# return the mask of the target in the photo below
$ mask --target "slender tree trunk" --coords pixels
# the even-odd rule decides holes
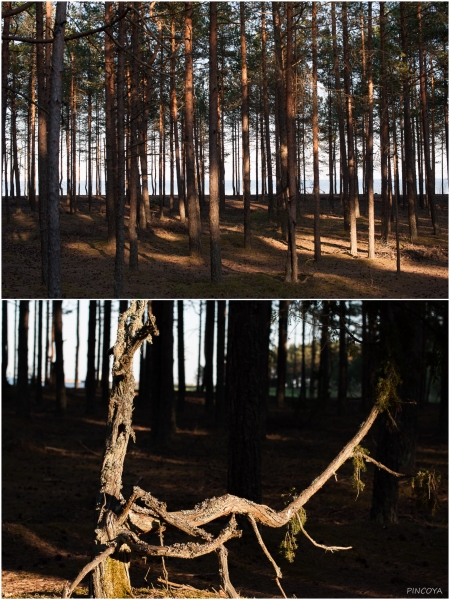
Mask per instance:
[[[421,109],[423,133],[425,166],[427,178],[426,182],[429,207],[435,236],[440,233],[440,228],[437,215],[435,201],[434,179],[435,161],[431,161],[430,152],[430,139],[427,94],[427,86],[425,61],[422,37],[422,14],[423,6],[421,1],[417,5],[417,12],[419,23],[419,56],[420,78],[420,87]],[[434,143],[432,147],[434,150]]]
[[[348,191],[348,168],[346,144],[345,140],[344,115],[343,101],[341,93],[339,58],[337,44],[336,21],[336,2],[331,2],[333,50],[333,67],[335,79],[336,100],[336,104],[338,119],[340,150],[340,164],[342,175],[342,188],[343,186],[342,200],[344,215],[344,231],[350,231],[350,211]]]
[[[4,181],[6,185],[7,178],[7,163],[6,159],[7,155],[6,146],[6,122],[7,106],[8,90],[9,52],[9,40],[3,40],[2,43],[2,133],[2,159],[1,170],[5,169],[5,176]],[[5,17],[3,20],[3,34],[6,36],[10,35],[10,21],[11,17]],[[10,218],[9,205],[9,200],[7,191],[5,188],[5,205],[7,221],[8,223]],[[4,12],[9,12],[11,9],[11,2],[5,1],[2,5]],[[39,9],[42,17],[42,5]]]
[[[215,301],[211,300],[206,300],[206,307],[205,331],[204,346],[204,353],[205,359],[204,376],[203,380],[205,389],[205,410],[208,415],[212,415],[214,412],[214,397],[213,374],[214,335],[215,315]]]
[[[171,19],[171,47],[170,70],[170,99],[171,109],[174,131],[175,157],[175,161],[177,181],[177,190],[180,218],[181,223],[185,223],[185,188],[181,170],[178,128],[178,122],[177,99],[175,83],[175,53],[176,49],[175,30],[175,14],[172,14]]]
[[[222,282],[221,248],[220,245],[220,221],[219,214],[220,192],[220,155],[218,143],[218,90],[217,67],[217,4],[211,1],[210,6],[210,69],[209,74],[210,78],[209,87],[209,159],[210,163],[209,172],[209,192],[210,196],[209,205],[210,243],[211,271],[211,280],[214,285]]]
[[[388,169],[389,147],[389,123],[387,89],[386,50],[386,18],[384,10],[384,3],[380,2],[380,38],[381,60],[380,74],[381,80],[380,128],[381,171],[381,199],[382,207],[381,230],[381,236],[385,243],[388,241],[390,232],[390,212],[388,192]]]
[[[285,402],[286,373],[287,361],[287,333],[288,325],[289,301],[285,300],[279,300],[279,323],[277,361],[277,383],[276,398],[277,406],[283,407]]]
[[[71,141],[72,171],[72,175],[71,179],[72,187],[70,213],[77,213],[77,161],[76,157],[77,151],[77,97],[75,83],[74,64],[75,60],[74,51],[71,54],[71,87],[70,100],[71,108],[70,106],[71,122]]]
[[[124,227],[125,187],[125,153],[124,149],[125,131],[125,126],[124,122],[125,114],[124,98],[125,78],[125,58],[123,50],[119,50],[118,55],[117,78],[117,184],[116,207],[115,213],[116,215],[116,246],[115,261],[114,284],[114,297],[119,298],[123,297],[124,277],[124,265],[125,261],[124,257],[125,235]],[[125,40],[125,18],[119,21],[118,42],[123,49]],[[125,9],[125,5],[121,4],[121,14]]]
[[[8,386],[7,376],[8,358],[8,301],[4,300],[2,302],[2,388],[5,393]],[[10,10],[10,7],[6,9],[6,10]]]
[[[347,354],[345,318],[346,316],[346,302],[341,300],[339,306],[339,316],[340,320],[339,337],[339,368],[338,391],[338,414],[340,415],[344,414],[346,408],[347,390],[347,369],[348,365]]]
[[[89,315],[88,336],[87,371],[85,384],[86,398],[86,414],[95,414],[96,381],[95,374],[95,358],[96,336],[96,325],[97,301],[93,300],[90,300],[89,305]]]
[[[33,49],[32,65],[30,79],[30,99],[29,114],[30,118],[28,136],[28,161],[29,165],[28,174],[28,191],[30,208],[32,212],[36,212],[36,187],[35,164],[35,133],[36,111],[36,107],[35,103],[36,97],[36,68],[34,60],[35,49]]]
[[[55,340],[55,365],[56,387],[56,407],[58,414],[63,415],[66,411],[67,403],[65,385],[65,383],[63,349],[63,335],[62,312],[62,300],[53,300],[53,317]],[[53,53],[55,53],[55,49],[54,47]]]
[[[111,300],[104,300],[103,341],[102,373],[102,405],[107,405],[109,398],[109,357],[110,341],[111,319],[111,311],[112,305]]]
[[[313,96],[312,101],[313,105],[312,112],[313,138],[313,155],[314,189],[313,193],[314,199],[314,258],[316,262],[320,260],[321,256],[320,223],[320,198],[319,175],[319,132],[318,109],[317,80],[318,80],[317,67],[317,2],[312,2],[312,54],[313,76],[313,88],[312,92]]]
[[[342,17],[343,39],[344,63],[344,87],[346,99],[346,104],[348,151],[348,178],[349,200],[350,232],[350,254],[355,257],[358,255],[357,244],[356,215],[356,202],[357,190],[355,190],[355,167],[354,144],[353,104],[351,89],[350,58],[348,44],[347,3],[342,1]]]
[[[116,119],[114,102],[115,84],[114,49],[114,44],[110,37],[111,31],[105,31],[105,126],[106,148],[106,203],[108,230],[108,243],[113,244],[115,237],[115,229],[116,225],[115,216],[115,210],[117,190],[117,164],[116,139],[115,135],[116,131]],[[88,151],[89,156],[88,163],[88,192],[89,202],[91,202],[92,192],[90,138],[89,134]],[[109,25],[113,19],[114,9],[114,2],[105,2],[105,22]]]
[[[306,400],[306,360],[305,353],[306,345],[305,341],[306,325],[306,317],[305,304],[302,300],[302,345],[301,374],[301,378],[300,401],[303,407]]]
[[[29,418],[30,412],[29,383],[28,385],[28,344],[29,300],[21,300],[19,307],[18,347],[18,360],[17,383],[17,406],[16,411],[18,417]]]
[[[134,60],[132,61],[130,79],[131,88],[130,95],[131,108],[130,129],[130,141],[131,141],[129,182],[130,202],[128,233],[130,247],[129,262],[130,271],[134,271],[138,270],[138,247],[137,224],[137,216],[139,185],[138,151],[139,98],[139,79],[137,58],[139,45],[139,36],[137,26],[137,22],[138,16],[133,12],[131,24],[131,39],[132,51]]]
[[[403,68],[405,73],[403,81],[404,124],[403,130],[404,134],[405,160],[406,176],[407,186],[406,184],[408,208],[409,229],[410,239],[413,244],[418,239],[416,209],[416,190],[414,174],[414,163],[412,143],[411,121],[410,112],[410,83],[408,65],[407,30],[405,9],[405,4],[401,1],[400,7],[401,42],[402,46],[402,56]],[[384,3],[380,2],[380,10]]]
[[[55,23],[53,35],[51,90],[49,106],[48,135],[48,174],[47,178],[48,183],[48,298],[61,298],[61,254],[60,231],[59,200],[59,148],[60,120],[62,101],[62,77],[63,71],[64,37],[66,18],[67,2],[57,2],[56,9]]]
[[[183,300],[178,300],[177,302],[178,328],[177,326],[178,340],[178,388],[177,411],[179,413],[183,413],[185,408],[186,385],[185,378],[185,360],[184,337],[184,311]]]
[[[42,397],[42,377],[43,355],[43,301],[39,299],[38,303],[39,307],[38,326],[38,338],[37,361],[36,391],[35,396],[37,406],[41,406],[43,398]]]
[[[241,108],[242,130],[242,162],[243,184],[244,216],[244,247],[247,249],[251,247],[251,234],[250,211],[251,194],[250,189],[250,155],[249,132],[249,95],[247,69],[247,55],[246,42],[245,19],[245,2],[240,2],[240,36],[241,58],[241,89],[242,99]]]
[[[217,310],[218,314],[217,321],[217,335],[216,358],[216,401],[215,420],[216,428],[224,428],[225,426],[226,413],[225,400],[225,332],[226,310],[226,300],[217,301]]]
[[[366,181],[367,195],[368,217],[368,259],[375,259],[375,227],[374,204],[373,173],[373,39],[372,16],[372,10],[373,2],[368,2],[368,45],[367,62],[368,84],[368,123],[366,147]]]
[[[200,212],[195,184],[195,170],[194,147],[193,131],[194,121],[194,95],[193,72],[193,34],[192,11],[192,2],[185,2],[185,53],[186,57],[185,68],[185,143],[186,165],[187,203],[188,207],[189,249],[191,257],[200,258],[201,254],[201,229]]]

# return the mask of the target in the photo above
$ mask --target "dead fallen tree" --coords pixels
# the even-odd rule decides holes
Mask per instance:
[[[91,562],[86,565],[74,581],[63,588],[62,597],[69,598],[76,587],[86,575],[90,574],[90,594],[95,598],[132,597],[129,573],[130,555],[192,559],[215,551],[218,557],[221,586],[228,598],[239,597],[230,580],[228,570],[226,542],[243,534],[237,527],[236,514],[247,518],[264,552],[274,568],[278,585],[284,596],[280,582],[282,572],[266,548],[257,524],[277,528],[287,525],[294,534],[300,531],[315,545],[332,552],[352,548],[318,544],[304,531],[305,515],[303,506],[337,471],[344,462],[352,458],[357,466],[369,458],[359,444],[370,429],[382,408],[375,405],[360,429],[322,473],[281,511],[229,494],[206,500],[192,509],[170,512],[165,504],[141,488],[135,486],[131,495],[126,501],[121,492],[123,465],[130,435],[133,439],[132,416],[134,393],[134,379],[132,369],[133,356],[145,340],[151,341],[153,335],[159,335],[151,311],[144,320],[147,301],[132,301],[130,307],[119,318],[117,341],[112,350],[114,356],[113,383],[108,413],[106,447],[103,459],[97,503],[97,523]],[[198,540],[166,546],[162,544],[157,546],[146,543],[139,537],[153,529],[162,532],[167,524]],[[222,517],[229,517],[228,523],[215,538],[202,527]],[[292,538],[288,530],[287,549],[292,553]],[[397,477],[401,474],[388,471]],[[386,468],[377,462],[378,468]]]

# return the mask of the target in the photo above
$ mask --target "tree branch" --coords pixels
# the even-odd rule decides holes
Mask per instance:
[[[66,585],[63,589],[61,598],[70,598],[71,594],[77,586],[87,574],[91,571],[99,564],[115,551],[117,545],[118,544],[114,543],[110,546],[82,569],[79,574],[70,586]]]
[[[36,2],[25,2],[25,3],[14,9],[7,12],[2,12],[1,16],[2,18],[6,18],[11,17],[20,13],[26,10],[32,6]]]

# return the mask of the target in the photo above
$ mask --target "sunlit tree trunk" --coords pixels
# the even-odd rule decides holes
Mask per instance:
[[[414,164],[410,109],[410,84],[408,63],[407,30],[406,16],[405,12],[406,8],[404,2],[400,2],[400,22],[401,30],[402,60],[404,73],[403,86],[404,122],[404,145],[406,176],[407,186],[406,184],[408,208],[409,232],[411,242],[416,242],[418,238],[416,210],[416,187],[414,175]],[[383,9],[383,3],[380,1],[380,13]]]
[[[372,16],[372,8],[373,4],[370,0],[368,4],[368,42],[367,63],[368,85],[368,123],[366,147],[366,181],[367,195],[368,217],[368,259],[375,259],[375,227],[374,204],[373,173],[373,39]]]
[[[29,300],[21,300],[19,306],[18,344],[18,359],[17,382],[17,405],[16,410],[17,416],[28,418],[30,414],[30,404],[28,378],[28,352]]]
[[[321,257],[320,222],[320,198],[319,175],[319,131],[318,108],[317,79],[318,81],[317,68],[317,2],[312,2],[312,55],[313,77],[312,103],[313,145],[313,168],[314,186],[313,190],[314,202],[314,257],[315,261],[319,261]]]
[[[217,67],[217,4],[214,2],[210,2],[210,42],[209,99],[209,159],[210,163],[209,174],[209,192],[210,196],[209,205],[210,243],[211,271],[211,280],[214,284],[222,282],[222,275],[219,212],[220,192],[219,188],[220,170],[220,154],[218,144],[218,90]]]
[[[355,166],[354,143],[353,101],[351,90],[350,59],[348,40],[347,6],[346,2],[342,2],[342,16],[343,38],[344,62],[344,87],[346,99],[347,132],[348,164],[349,205],[350,227],[350,254],[356,257],[358,253],[357,248],[356,209],[356,200],[357,190],[355,190]]]
[[[242,131],[242,162],[243,184],[244,216],[244,248],[251,248],[250,199],[251,201],[250,182],[250,155],[249,132],[249,96],[247,66],[247,58],[245,22],[245,2],[240,2],[240,36],[241,58],[241,92],[242,96],[241,109]]]
[[[185,5],[185,120],[185,146],[187,197],[188,213],[189,243],[190,257],[200,258],[201,254],[201,229],[200,212],[197,194],[195,184],[195,167],[193,130],[194,124],[194,94],[193,71],[193,34],[192,11],[192,2],[186,2]]]
[[[110,37],[110,31],[105,32],[105,126],[106,148],[106,198],[108,233],[108,242],[113,244],[115,237],[115,208],[117,191],[117,168],[116,163],[117,159],[116,144],[116,119],[114,102],[115,84],[114,44]],[[105,18],[106,24],[110,24],[113,18],[114,2],[105,2]],[[88,196],[90,201],[92,194],[90,144],[89,142],[88,185]]]

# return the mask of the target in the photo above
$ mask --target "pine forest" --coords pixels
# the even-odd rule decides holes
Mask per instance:
[[[448,2],[41,2],[2,2],[2,251],[3,297],[10,298],[410,298],[447,298],[448,218]]]

